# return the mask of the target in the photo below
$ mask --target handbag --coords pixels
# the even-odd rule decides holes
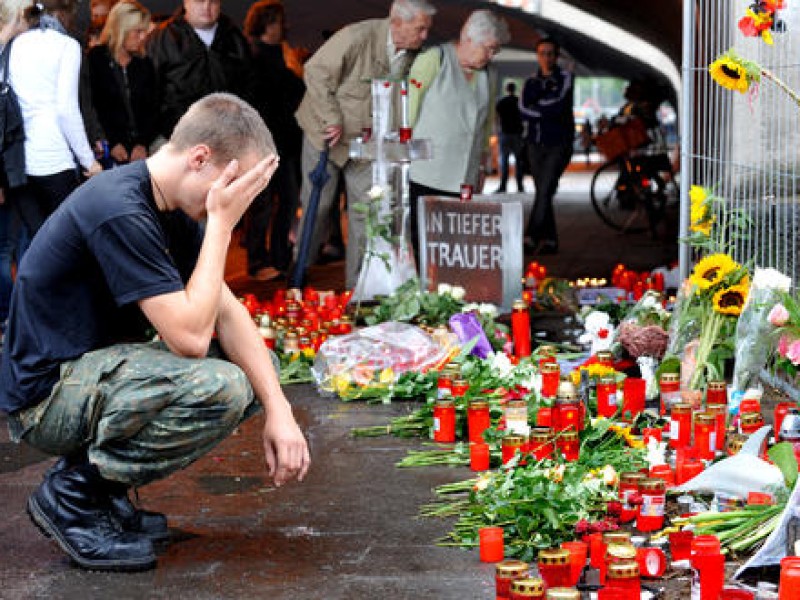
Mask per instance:
[[[21,110],[17,96],[9,82],[9,63],[10,53],[13,38],[0,50],[0,69],[2,76],[0,83],[0,183],[3,187],[14,188],[24,185],[27,181],[25,169],[24,148],[24,123]]]

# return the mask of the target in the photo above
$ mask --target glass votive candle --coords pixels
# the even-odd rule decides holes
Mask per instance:
[[[512,582],[522,579],[528,578],[529,565],[525,562],[517,560],[505,560],[497,563],[495,579],[496,585],[496,597],[508,598],[510,595]]]
[[[615,415],[618,409],[617,388],[616,379],[610,377],[600,379],[597,385],[597,412],[599,417],[611,417]]]
[[[529,435],[529,449],[537,461],[540,460],[552,458],[554,449],[554,445],[552,441],[552,435],[550,429],[538,428],[534,428]]]
[[[588,536],[590,565],[592,568],[599,569],[604,563],[605,559],[606,545],[603,539],[603,533],[593,533]]]
[[[716,450],[721,451],[725,449],[726,428],[727,412],[727,406],[720,404],[713,404],[707,406],[706,412],[715,416],[715,428]]]
[[[639,493],[639,483],[646,478],[645,475],[639,472],[625,472],[620,474],[618,493],[622,507],[620,518],[621,522],[626,523],[634,520],[638,511],[638,507],[630,503],[631,498]]]
[[[570,430],[561,433],[557,441],[557,445],[565,460],[569,462],[573,462],[578,460],[580,456],[580,442],[578,432]]]
[[[511,583],[510,588],[509,600],[539,600],[545,598],[545,585],[542,579],[538,578],[526,578],[516,580]]]
[[[553,398],[557,396],[560,379],[560,367],[558,363],[547,362],[540,367],[541,380],[542,384],[541,391],[541,395],[546,398]]]
[[[553,429],[557,432],[571,430],[578,431],[581,429],[580,424],[581,418],[580,403],[576,395],[570,394],[568,395],[560,395],[557,397],[553,411]]]
[[[503,438],[501,446],[502,452],[502,464],[506,464],[512,460],[517,455],[521,453],[526,441],[525,437],[515,434],[507,435]]]
[[[470,402],[467,409],[468,425],[468,436],[470,442],[478,443],[483,442],[483,432],[491,426],[489,403],[485,400],[477,399]]]
[[[680,485],[690,480],[704,471],[705,467],[703,462],[696,458],[679,458],[676,462],[676,467],[675,484]]]
[[[792,556],[781,559],[780,566],[779,600],[794,600],[800,597],[800,557]]]
[[[706,405],[727,405],[728,400],[727,395],[727,385],[725,381],[710,381],[707,386],[706,395]]]
[[[646,381],[641,378],[635,378],[629,377],[624,380],[623,385],[623,391],[622,410],[624,418],[633,420],[642,412],[645,410],[646,393]]]
[[[470,443],[470,466],[471,470],[476,472],[485,471],[490,468],[490,449],[489,444],[482,442]]]
[[[588,544],[581,541],[568,541],[561,543],[561,548],[567,550],[570,555],[571,576],[569,585],[574,587],[579,581],[583,570],[586,564],[588,553]]]
[[[660,530],[663,527],[666,501],[665,484],[663,480],[650,478],[641,481],[639,485],[640,493],[642,497],[642,501],[636,521],[636,528],[640,531],[644,532]]]
[[[676,403],[671,405],[670,418],[670,436],[669,445],[673,448],[684,448],[689,446],[691,442],[692,430],[692,405],[687,403]]]
[[[618,598],[623,598],[638,599],[641,594],[641,586],[638,563],[634,560],[627,560],[609,564],[607,569],[606,578],[606,587],[618,590],[620,594]]]
[[[546,591],[545,600],[581,600],[581,592],[574,588],[561,587],[557,588],[553,588]]]
[[[456,410],[454,402],[448,398],[437,399],[434,405],[433,414],[433,441],[441,443],[451,443],[455,442]]]
[[[570,554],[567,550],[559,548],[539,551],[538,560],[538,569],[541,576],[544,581],[546,588],[562,587],[566,587],[570,586],[571,576]]]
[[[481,562],[494,563],[502,561],[504,557],[504,532],[502,527],[483,527],[479,529],[479,554]]]
[[[715,457],[717,445],[716,438],[716,416],[710,412],[705,412],[695,415],[694,430],[694,446],[697,457],[701,459],[710,460]]]
[[[764,426],[764,420],[762,414],[759,412],[752,411],[750,412],[745,412],[740,414],[740,429],[742,434],[751,435],[756,432]]]
[[[536,415],[536,427],[551,428],[553,424],[553,409],[549,407],[541,407],[538,411]]]
[[[692,541],[694,537],[694,532],[690,530],[681,530],[683,531],[673,532],[669,534],[670,553],[673,561],[688,560],[691,558]]]
[[[675,476],[674,472],[670,466],[666,464],[662,465],[654,465],[650,470],[650,478],[661,479],[665,482],[667,487],[673,486],[675,482]]]

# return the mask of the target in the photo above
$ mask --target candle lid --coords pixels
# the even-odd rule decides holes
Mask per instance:
[[[468,386],[468,381],[464,379],[459,377],[452,380],[452,385],[455,387],[461,387]]]
[[[671,410],[672,413],[676,413],[681,414],[691,413],[693,408],[692,404],[686,403],[677,403],[672,405]]]
[[[560,367],[558,363],[547,362],[541,365],[540,370],[543,373],[551,373],[556,372],[556,373],[560,372]]]
[[[435,405],[441,407],[447,407],[454,406],[455,403],[453,399],[449,397],[445,397],[441,398],[437,398],[435,401]]]
[[[602,539],[603,543],[607,544],[618,543],[630,543],[631,537],[631,533],[627,531],[611,531],[609,532],[604,532],[602,535]]]
[[[546,565],[561,565],[569,563],[570,555],[568,550],[560,548],[554,548],[552,549],[547,549],[539,551],[538,560],[539,564]]]
[[[577,389],[570,379],[562,379],[559,383],[557,394],[560,397],[575,396],[577,399]]]
[[[705,412],[713,414],[715,417],[719,414],[723,414],[727,413],[727,406],[724,404],[708,404]]]
[[[575,404],[578,402],[578,398],[577,394],[573,392],[567,393],[559,393],[554,404],[559,405],[566,405]]]
[[[700,424],[709,425],[715,424],[716,419],[716,415],[708,412],[703,412],[705,413],[700,413],[695,415],[695,421]]]
[[[625,472],[620,475],[620,483],[633,484],[637,484],[647,476],[640,472]]]
[[[763,421],[763,417],[760,412],[747,412],[740,415],[740,421],[742,425],[754,425],[758,423]]]
[[[617,561],[624,560],[633,560],[636,556],[636,547],[631,543],[611,543],[607,545],[606,553],[607,557],[613,558]]]
[[[565,442],[579,441],[579,435],[577,431],[573,430],[566,430],[560,433],[559,440]]]
[[[573,588],[552,588],[546,591],[546,600],[580,600],[581,596],[581,592]]]
[[[680,383],[680,375],[677,373],[663,373],[660,378],[660,383]]]
[[[613,359],[613,353],[609,351],[604,350],[602,351],[598,351],[596,354],[596,358],[600,361],[608,361]]]
[[[542,345],[537,348],[538,355],[543,356],[555,356],[557,353],[557,348],[552,345]]]
[[[523,311],[528,309],[528,304],[522,299],[518,299],[513,302],[512,307],[513,311]]]
[[[522,575],[528,572],[529,567],[528,563],[518,560],[505,560],[496,564],[496,571],[498,575],[515,576]]]
[[[550,441],[551,437],[551,433],[549,429],[538,428],[530,431],[529,440],[533,442],[542,443],[546,443]]]
[[[510,588],[512,592],[527,594],[541,594],[544,590],[544,583],[542,579],[536,578],[527,578],[525,579],[519,579],[512,582]]]
[[[527,408],[528,404],[526,400],[522,399],[514,399],[507,401],[506,406],[512,408]]]
[[[726,447],[729,453],[733,454],[737,454],[742,448],[744,444],[747,440],[747,436],[740,434],[732,434],[728,439],[727,445]]]
[[[620,562],[610,563],[607,567],[606,575],[609,579],[618,579],[638,577],[639,575],[639,564],[634,560],[625,560]],[[634,558],[636,555],[635,550],[634,552]]]
[[[727,383],[724,381],[710,381],[707,386],[708,390],[719,391],[727,391]]]
[[[616,378],[614,377],[602,377],[600,380],[600,384],[605,385],[617,384],[616,383]]]
[[[489,405],[488,401],[484,399],[474,399],[469,402],[468,408],[473,409],[479,410],[484,409],[488,409]]]
[[[524,437],[520,435],[515,434],[511,434],[505,436],[502,441],[502,445],[517,446],[522,446],[526,441]]]
[[[664,479],[646,478],[639,483],[640,491],[664,491],[666,486]]]

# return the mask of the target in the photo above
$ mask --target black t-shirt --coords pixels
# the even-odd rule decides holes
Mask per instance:
[[[152,192],[150,174],[143,160],[95,176],[69,196],[40,229],[21,261],[12,297],[0,371],[0,410],[10,412],[39,403],[47,397],[59,376],[60,364],[94,350],[124,341],[143,340],[146,322],[136,303],[142,299],[181,290],[193,270],[202,240],[202,228],[181,211],[159,213]]]
[[[521,134],[523,130],[522,120],[519,108],[519,97],[508,95],[498,101],[496,105],[496,111],[500,119],[500,124],[501,132],[505,134]]]

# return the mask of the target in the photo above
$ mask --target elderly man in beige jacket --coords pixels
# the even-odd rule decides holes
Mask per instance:
[[[365,247],[364,216],[351,209],[352,205],[365,199],[371,184],[371,164],[348,160],[348,148],[350,140],[360,135],[363,128],[371,126],[371,80],[378,78],[401,78],[406,76],[416,53],[427,37],[435,10],[427,0],[393,0],[389,18],[366,20],[346,26],[329,39],[305,65],[306,94],[296,114],[297,120],[304,133],[302,156],[303,177],[301,199],[305,214],[312,186],[307,176],[313,169],[326,142],[330,148],[327,169],[332,178],[321,193],[318,213],[310,245],[309,263],[315,262],[330,225],[330,209],[334,201],[339,176],[344,175],[348,201],[348,240],[346,256],[346,285],[351,288],[356,285]],[[304,217],[297,231],[303,232]]]

